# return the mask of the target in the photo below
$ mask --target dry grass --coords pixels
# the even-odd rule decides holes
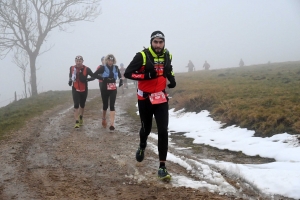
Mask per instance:
[[[257,136],[270,136],[278,133],[287,132],[293,134],[300,134],[300,62],[287,62],[283,63],[277,63],[266,65],[247,66],[242,68],[232,68],[204,71],[198,71],[191,73],[180,73],[176,74],[177,88],[168,91],[172,97],[171,102],[171,106],[177,109],[185,108],[186,111],[197,111],[206,110],[210,111],[213,118],[229,125],[235,124],[244,128],[255,130]]]
[[[0,139],[6,134],[13,130],[16,130],[23,126],[28,120],[43,113],[43,112],[52,108],[57,105],[61,104],[72,98],[70,91],[47,91],[49,92],[42,93],[37,96],[19,100],[8,105],[4,107],[0,108]]]

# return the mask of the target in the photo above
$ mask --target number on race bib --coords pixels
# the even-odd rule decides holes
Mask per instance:
[[[116,88],[116,83],[107,83],[107,90],[116,90],[117,86]]]
[[[152,93],[149,97],[150,100],[152,104],[159,104],[167,102],[167,100],[164,92],[158,92],[156,93]]]

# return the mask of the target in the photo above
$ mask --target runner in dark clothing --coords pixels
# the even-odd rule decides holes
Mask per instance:
[[[244,66],[244,61],[241,59],[239,63],[239,66],[242,67]]]
[[[210,69],[210,65],[206,60],[203,66],[204,69],[205,67],[205,70],[209,70]]]
[[[152,46],[146,49],[141,52],[137,53],[127,68],[126,68],[124,76],[129,79],[138,80],[138,90],[137,94],[138,102],[139,114],[141,122],[141,128],[139,133],[140,137],[140,143],[136,155],[136,159],[138,162],[142,162],[144,158],[144,153],[147,143],[148,135],[151,133],[153,114],[156,121],[158,132],[158,148],[160,165],[159,163],[158,177],[163,180],[170,180],[171,177],[166,168],[165,164],[167,156],[168,146],[168,122],[169,118],[168,107],[168,98],[165,90],[167,83],[167,78],[170,82],[168,85],[169,88],[174,88],[176,85],[175,79],[171,63],[172,57],[171,55],[165,47],[165,39],[164,34],[160,31],[156,31],[151,34],[150,44]]]
[[[101,91],[103,81],[102,74],[99,74],[99,79],[98,77],[99,80],[99,84],[100,94],[102,97],[102,89]],[[104,57],[105,59],[104,55],[101,59],[101,65],[98,66],[96,70],[97,70],[102,66],[105,64],[104,61]]]
[[[187,67],[188,68],[188,72],[191,72],[195,71],[195,67],[191,60],[189,60]]]
[[[117,90],[116,81],[118,77],[120,79],[119,86],[120,88],[123,84],[123,82],[121,78],[122,77],[120,72],[118,66],[114,65],[116,64],[116,60],[114,56],[115,55],[109,54],[105,57],[105,65],[101,66],[100,67],[99,69],[95,71],[94,76],[99,76],[97,75],[102,74],[103,79],[102,90],[102,95],[101,95],[103,103],[102,125],[105,129],[107,125],[106,118],[106,114],[108,107],[108,103],[110,107],[110,126],[109,128],[112,132],[115,128],[114,124],[115,116],[115,104],[117,92]],[[107,102],[110,101],[109,103]]]
[[[127,80],[124,76],[125,70],[124,65],[122,62],[120,65],[120,72],[122,76],[123,82],[122,90],[122,94],[124,94],[124,88],[128,89]]]
[[[76,65],[70,67],[69,74],[69,83],[68,81],[69,86],[72,86],[72,93],[74,105],[74,112],[75,124],[74,128],[78,128],[83,125],[83,117],[84,109],[86,101],[88,94],[88,84],[87,82],[96,79],[94,78],[87,78],[88,75],[94,77],[93,73],[90,68],[89,68],[84,65],[83,64],[83,60],[84,61],[82,56],[76,56],[75,61]]]

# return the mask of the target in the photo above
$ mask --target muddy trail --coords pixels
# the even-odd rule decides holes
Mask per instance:
[[[158,156],[155,152],[157,141],[150,136],[143,163],[138,163],[135,159],[135,154],[139,140],[138,134],[140,123],[136,118],[129,116],[126,111],[129,105],[136,103],[135,88],[125,90],[125,94],[118,94],[116,105],[116,129],[113,133],[106,129],[102,128],[100,120],[102,105],[98,91],[90,91],[84,117],[84,125],[78,129],[74,129],[73,110],[71,101],[46,112],[42,115],[27,122],[26,126],[20,130],[11,134],[8,138],[0,141],[0,199],[123,199],[230,199],[270,199],[239,177],[233,177],[217,169],[211,175],[217,179],[224,178],[224,184],[213,183],[216,187],[215,191],[210,191],[206,188],[194,188],[176,185],[176,177],[183,176],[196,181],[210,181],[200,174],[206,169],[197,168],[193,161],[201,162],[201,158],[210,158],[215,159],[222,158],[227,161],[237,161],[241,163],[261,163],[269,161],[262,158],[254,158],[232,152],[226,152],[200,145],[194,146],[192,150],[179,150],[171,144],[169,148],[170,153],[183,158],[196,168],[188,171],[183,167],[175,163],[167,162],[167,168],[173,178],[169,184],[157,180]],[[175,143],[183,147],[192,145],[192,141],[179,134],[172,133],[170,139]],[[226,185],[231,187],[230,191],[223,189]],[[274,199],[284,199],[279,197]]]

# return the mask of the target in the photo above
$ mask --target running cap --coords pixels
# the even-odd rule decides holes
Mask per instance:
[[[75,57],[75,60],[83,60],[83,57],[79,55]]]
[[[165,41],[165,37],[163,33],[160,31],[155,31],[151,34],[150,41],[150,45],[154,39],[154,38],[158,38],[163,40],[164,41]]]

